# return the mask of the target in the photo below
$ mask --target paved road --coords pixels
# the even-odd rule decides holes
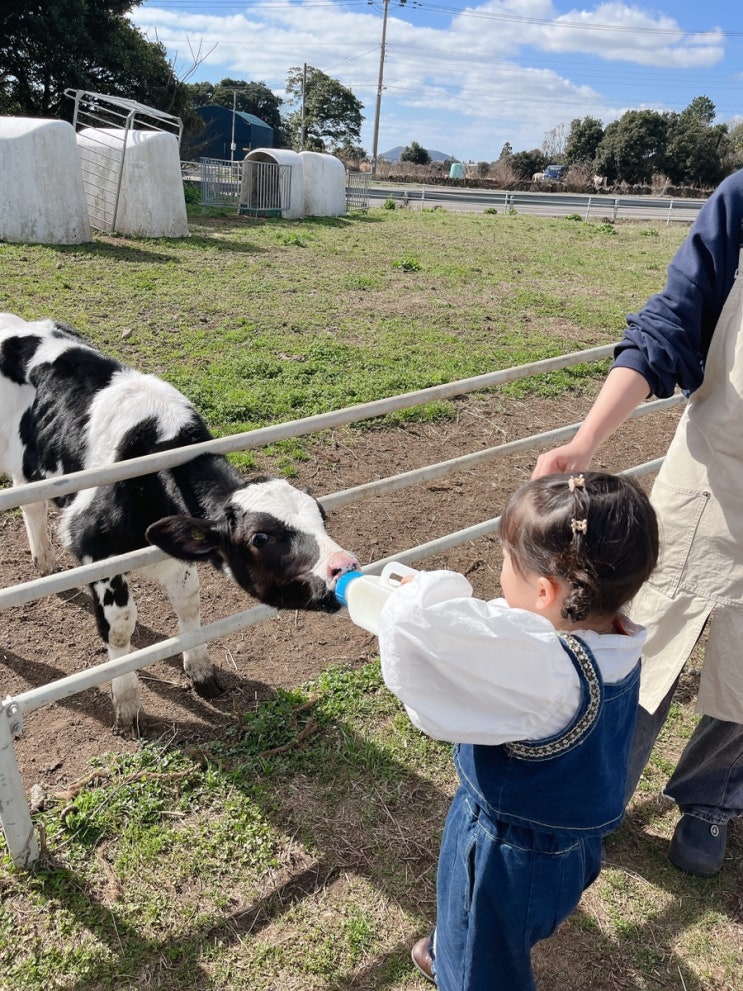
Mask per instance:
[[[556,217],[577,214],[584,220],[648,219],[692,222],[705,200],[701,199],[674,199],[669,197],[617,196],[602,193],[590,195],[586,194],[530,191],[518,192],[435,186],[374,183],[369,188],[370,207],[378,206],[389,197],[401,203],[406,200],[412,209],[431,208],[437,206],[460,212],[483,212],[489,208],[501,212],[512,208],[517,211]]]

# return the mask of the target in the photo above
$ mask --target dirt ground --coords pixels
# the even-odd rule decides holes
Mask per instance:
[[[333,616],[288,612],[212,644],[211,651],[223,692],[214,700],[203,700],[190,689],[176,657],[141,671],[143,713],[140,730],[144,739],[172,738],[180,744],[215,738],[241,713],[279,688],[302,685],[330,664],[361,665],[376,653],[376,639],[354,627],[343,613]],[[318,440],[295,481],[319,497],[377,479],[494,446],[580,420],[592,399],[515,399],[496,395],[459,401],[456,420],[388,429],[349,429]],[[356,552],[363,562],[374,561],[499,515],[509,493],[529,477],[538,452],[528,451],[387,496],[368,498],[329,515],[328,528],[341,545]],[[106,651],[96,633],[88,588],[5,610],[0,617],[0,692],[4,698],[106,660]],[[104,685],[27,715],[16,751],[27,790],[37,784],[50,794],[85,775],[92,757],[103,752],[135,749],[137,742],[111,734],[113,720],[109,686]],[[606,445],[593,465],[617,471],[663,455],[679,415],[677,409],[631,421]],[[424,568],[447,566],[467,573],[480,596],[497,596],[500,555],[497,537],[474,540],[444,554],[417,562]],[[139,648],[175,633],[175,622],[161,589],[135,576],[131,581],[140,611],[134,646]],[[0,515],[0,586],[35,578],[19,511]],[[251,605],[251,599],[219,573],[202,570],[202,621],[210,622]],[[74,562],[60,549],[59,567],[70,567]],[[260,470],[272,470],[267,458]]]

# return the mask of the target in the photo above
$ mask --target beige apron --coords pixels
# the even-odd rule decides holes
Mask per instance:
[[[662,551],[658,570],[634,600],[630,610],[632,618],[648,628],[648,638],[643,658],[641,704],[653,713],[686,662],[711,612],[712,617],[697,702],[697,711],[724,720],[743,724],[743,279],[737,277],[717,323],[706,362],[703,384],[693,395],[681,419],[651,494],[659,517]],[[743,249],[739,258],[739,273],[743,264]]]

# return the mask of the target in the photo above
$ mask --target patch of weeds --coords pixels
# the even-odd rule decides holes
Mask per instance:
[[[200,202],[200,187],[197,182],[183,182],[184,198],[187,205],[198,205]]]
[[[387,197],[383,203],[381,208],[387,210],[396,210],[396,201],[394,197]]]
[[[455,420],[457,415],[456,403],[450,401],[440,400],[422,406],[399,410],[372,421],[363,421],[356,425],[374,429],[384,429],[392,425],[399,426],[409,423],[432,423]]]
[[[487,208],[482,212],[486,215],[495,215],[498,213],[497,209],[493,207],[488,207],[490,208]]]
[[[254,450],[246,450],[244,451],[234,452],[227,455],[228,461],[242,474],[255,474],[258,469],[258,462]],[[243,432],[240,429],[236,432]]]
[[[345,281],[345,288],[349,290],[366,290],[374,288],[379,288],[381,284],[380,280],[369,275],[357,273],[353,273],[348,275]]]
[[[416,272],[421,270],[421,265],[420,260],[410,255],[401,258],[392,262],[392,266],[405,272]]]
[[[639,231],[640,236],[649,238],[654,237],[656,238],[660,236],[659,231],[653,227],[648,229],[643,229]]]
[[[307,438],[298,437],[279,441],[264,448],[263,452],[267,458],[271,460],[272,471],[279,474],[288,479],[296,478],[298,471],[297,464],[308,461],[310,456],[307,449]]]
[[[362,959],[372,943],[374,936],[374,927],[368,915],[359,909],[357,905],[352,905],[345,918],[344,927],[344,934],[346,945],[350,954],[352,965],[356,964]]]
[[[577,213],[571,213],[573,214],[566,215],[563,219],[570,221],[582,222],[583,218]]]
[[[289,246],[306,247],[308,242],[296,232],[288,232],[282,234],[279,238],[280,243]]]
[[[106,772],[101,774],[102,785],[80,791],[65,808],[64,827],[80,846],[90,848],[96,846],[102,839],[116,837],[140,843],[148,830],[154,830],[147,844],[157,854],[161,849],[161,838],[157,838],[157,830],[173,808],[183,801],[188,792],[188,777],[198,770],[188,758],[175,751],[164,750],[153,745],[144,745],[137,753],[120,755]]]
[[[609,235],[616,236],[617,232],[615,225],[612,223],[609,222],[598,225],[596,228],[597,232]]]

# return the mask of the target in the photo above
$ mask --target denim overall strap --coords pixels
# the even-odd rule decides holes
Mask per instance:
[[[505,744],[511,754],[529,760],[541,760],[555,757],[577,745],[592,729],[601,712],[603,693],[603,685],[596,663],[586,645],[578,637],[561,631],[558,635],[561,645],[571,659],[583,682],[584,688],[581,706],[570,724],[553,737],[540,741],[522,741]]]

